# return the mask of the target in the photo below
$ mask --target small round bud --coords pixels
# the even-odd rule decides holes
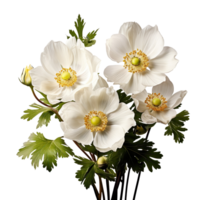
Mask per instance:
[[[136,57],[132,58],[132,64],[136,66],[138,66],[140,63],[140,59]]]
[[[152,101],[153,105],[155,106],[159,106],[161,104],[161,100],[158,98],[154,98]]]
[[[66,71],[65,71],[61,74],[61,78],[64,80],[69,80],[71,77],[70,73]]]
[[[101,169],[106,169],[108,165],[107,161],[107,157],[104,156],[100,157],[97,161],[98,167]]]
[[[92,117],[91,121],[92,125],[97,126],[101,123],[101,119],[99,117],[95,116],[93,117]]]
[[[146,130],[141,126],[137,126],[136,129],[136,134],[141,135],[146,133]]]

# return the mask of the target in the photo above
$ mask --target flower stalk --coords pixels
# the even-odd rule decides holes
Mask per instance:
[[[45,106],[50,108],[57,116],[60,122],[63,121],[63,120],[56,109],[52,108],[51,106],[46,104],[39,99],[35,93],[33,86],[30,86],[32,92],[37,101],[39,102]]]

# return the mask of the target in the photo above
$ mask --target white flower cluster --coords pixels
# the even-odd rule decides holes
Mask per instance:
[[[66,138],[76,141],[84,145],[89,145],[93,142],[96,149],[102,152],[106,152],[111,150],[115,151],[123,146],[125,133],[132,127],[136,125],[134,118],[134,114],[125,103],[119,103],[119,98],[117,93],[113,88],[108,86],[107,82],[98,74],[100,59],[90,53],[81,41],[71,37],[66,44],[52,41],[45,47],[44,51],[41,55],[41,66],[34,68],[30,72],[33,87],[37,90],[47,95],[48,100],[52,105],[61,102],[67,102],[60,111],[60,115],[62,118],[61,127]],[[174,108],[180,104],[187,92],[181,91],[173,94],[174,90],[173,84],[165,74],[173,70],[176,66],[178,62],[176,58],[176,51],[170,47],[165,47],[163,38],[160,33],[157,26],[154,27],[148,26],[143,29],[136,22],[130,22],[122,25],[118,34],[114,34],[106,42],[106,51],[110,59],[118,63],[123,63],[120,65],[113,65],[106,67],[104,74],[108,81],[119,85],[127,94],[131,93],[138,111],[142,113],[141,119],[143,123],[150,124],[157,122],[166,124],[177,115]],[[146,87],[153,87],[151,95],[146,92]]]

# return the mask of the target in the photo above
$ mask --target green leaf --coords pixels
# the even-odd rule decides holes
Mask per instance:
[[[91,40],[95,38],[97,34],[97,32],[99,29],[96,30],[88,33],[86,37],[89,39],[87,40]]]
[[[84,46],[87,48],[91,48],[97,45],[98,43],[98,39],[94,39],[90,41],[88,41],[88,43]]]
[[[179,110],[183,108],[184,104],[185,103],[183,103],[179,104],[176,108],[173,109]]]
[[[98,152],[97,151],[94,145],[93,144],[89,145],[82,146],[84,145],[79,144],[83,150],[94,154],[97,155]]]
[[[163,158],[161,153],[156,150],[158,149],[153,148],[154,143],[146,140],[135,135],[131,129],[126,135],[125,138],[125,142],[122,148],[117,150],[116,152],[112,152],[108,155],[108,159],[109,167],[113,167],[118,171],[124,169],[125,165],[128,164],[128,168],[132,168],[133,171],[138,172],[143,171],[146,165],[151,172],[153,171],[153,167],[155,169],[161,169],[160,164],[158,160],[155,159],[159,159]]]
[[[181,133],[188,130],[185,128],[184,127],[185,124],[183,123],[189,120],[189,112],[185,110],[183,111],[176,115],[176,117],[171,120],[168,125],[165,129],[166,129],[165,135],[173,135],[174,137],[174,139],[177,144],[177,142],[179,143],[183,143],[185,137],[183,133]]]
[[[52,106],[52,108],[54,108],[59,111],[62,107],[64,104],[68,103],[69,102],[62,102],[58,103]],[[75,102],[73,101],[68,101],[71,102]]]
[[[22,119],[27,119],[27,121],[30,121],[31,120],[40,113],[47,112],[47,111],[51,111],[52,110],[48,107],[44,107],[34,103],[35,104],[30,105],[30,107],[35,108],[37,109],[29,109],[24,111],[25,114],[20,118]]]
[[[113,169],[106,169],[106,172],[98,167],[96,163],[94,166],[94,170],[97,175],[100,175],[103,180],[107,179],[112,182],[115,181],[115,180],[117,176],[117,175]]]
[[[131,102],[133,102],[133,100],[131,96],[132,95],[126,95],[125,91],[124,93],[122,89],[120,89],[118,90],[117,91],[119,97],[120,103],[124,103],[127,104]]]
[[[72,163],[79,165],[80,167],[76,170],[75,171],[73,175],[74,175],[73,177],[83,186],[86,191],[88,191],[93,183],[94,183],[95,174],[94,167],[95,162],[94,162],[83,156],[78,155],[76,154],[72,159]]]
[[[32,133],[30,136],[28,141],[24,143],[24,147],[20,149],[17,155],[23,159],[28,158],[31,154],[31,160],[32,160],[31,164],[33,165],[35,169],[39,166],[39,161],[42,160],[43,167],[46,168],[49,172],[55,167],[53,166],[57,166],[57,161],[58,157],[60,158],[69,157],[69,155],[73,156],[74,154],[71,148],[67,146],[64,140],[60,137],[54,140],[50,140],[45,138],[42,133],[38,133],[36,134]]]
[[[46,112],[42,113],[42,114],[39,119],[38,122],[38,124],[36,128],[42,127],[44,125],[48,126],[48,124],[49,124],[51,119],[51,115],[55,114],[51,111]]]
[[[77,20],[76,22],[75,20],[75,26],[78,33],[79,38],[82,39],[83,37],[83,31],[85,24],[84,19],[82,19],[79,13]]]
[[[76,40],[78,40],[78,36],[76,35],[75,31],[71,30],[69,30],[69,32],[71,36],[76,38]],[[68,40],[70,38],[68,35]]]

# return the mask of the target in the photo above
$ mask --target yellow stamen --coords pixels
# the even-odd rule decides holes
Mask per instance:
[[[157,111],[162,111],[166,109],[167,108],[167,104],[165,103],[167,103],[166,98],[164,98],[160,93],[156,94],[158,93],[152,93],[154,94],[149,94],[145,101],[146,105],[150,110]]]
[[[107,117],[103,112],[99,111],[90,111],[89,114],[84,117],[85,124],[86,128],[87,129],[91,130],[93,132],[100,131],[104,131],[106,129],[107,125],[108,122]]]
[[[128,54],[129,53],[126,53],[126,57],[125,55],[123,62],[124,62],[124,67],[128,69],[129,72],[133,73],[145,71],[146,69],[149,65],[149,60],[146,54],[142,52],[142,51],[138,49],[133,51]]]
[[[65,87],[65,86],[69,87],[74,85],[74,84],[77,80],[76,72],[70,68],[69,69],[63,68],[62,69],[58,74],[57,72],[55,79],[59,84],[60,86]]]

